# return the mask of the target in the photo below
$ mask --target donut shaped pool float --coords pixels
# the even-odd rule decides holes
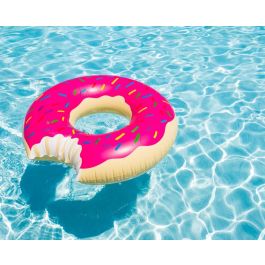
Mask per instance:
[[[134,80],[118,76],[99,75],[95,76],[85,76],[62,82],[50,88],[37,98],[30,107],[26,115],[24,123],[23,138],[27,154],[30,159],[43,159],[60,161],[72,164],[78,172],[77,178],[79,182],[94,184],[102,184],[122,181],[138,175],[148,170],[163,158],[174,143],[177,132],[177,119],[173,109],[167,100],[160,94],[149,86]],[[126,116],[130,121],[129,125],[116,131],[98,135],[84,133],[74,127],[76,120],[86,115],[100,112],[113,112]]]

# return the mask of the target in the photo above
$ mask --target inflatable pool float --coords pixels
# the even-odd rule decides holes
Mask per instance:
[[[177,131],[177,120],[173,109],[167,100],[160,94],[150,87],[135,80],[116,76],[101,75],[97,76],[85,76],[66,81],[56,85],[47,90],[35,100],[27,112],[24,123],[23,138],[27,154],[30,159],[44,159],[60,161],[72,164],[78,172],[77,180],[84,183],[101,184],[121,181],[134,177],[151,168],[164,157],[174,142]],[[126,116],[130,121],[129,125],[119,130],[104,134],[97,135],[84,133],[74,127],[76,120],[83,116],[98,112],[113,112]]]

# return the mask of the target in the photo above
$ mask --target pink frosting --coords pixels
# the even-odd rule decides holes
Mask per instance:
[[[35,144],[39,143],[43,137],[48,136],[53,137],[57,134],[61,134],[66,137],[67,136],[78,139],[78,144],[82,146],[81,156],[82,160],[81,168],[90,168],[96,166],[109,159],[117,159],[125,157],[129,155],[139,146],[148,146],[153,145],[160,141],[164,134],[167,123],[174,119],[175,115],[173,109],[166,99],[160,94],[150,87],[137,81],[119,76],[97,75],[99,76],[85,76],[66,81],[56,85],[47,90],[37,99],[32,104],[26,115],[24,125],[24,137],[30,149]],[[74,128],[69,122],[70,112],[75,108],[86,98],[98,98],[106,95],[111,97],[122,96],[130,107],[132,112],[132,118],[129,125],[117,131],[98,135],[88,134]]]

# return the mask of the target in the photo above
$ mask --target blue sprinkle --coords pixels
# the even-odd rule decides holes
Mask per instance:
[[[100,80],[104,77],[97,77],[96,80]]]
[[[127,88],[134,84],[134,81],[130,82],[130,83],[126,85],[126,89]]]
[[[38,111],[41,111],[42,110],[44,106],[40,106],[38,109]]]
[[[42,101],[50,97],[50,95],[47,95],[41,98],[40,97],[40,101]]]
[[[146,114],[145,117],[151,117],[155,115],[152,113],[148,113],[150,114]]]
[[[30,124],[29,124],[25,126],[25,130],[27,130],[29,128]]]
[[[160,121],[162,122],[160,123],[163,123],[168,122],[166,121],[168,120],[164,119]]]
[[[85,93],[86,92],[86,88],[85,88],[81,90],[81,94]]]
[[[120,83],[119,85],[118,83],[114,89],[115,90],[116,90],[120,87]]]
[[[111,137],[111,136],[112,135],[108,134],[105,136],[107,139]]]
[[[143,99],[148,98],[152,96],[152,94],[147,94],[142,96]]]
[[[67,95],[63,93],[58,93],[59,96],[63,97],[67,97]]]
[[[48,110],[44,113],[47,114],[53,112],[53,110],[51,109]]]
[[[70,104],[68,101],[65,105],[65,108],[68,108]]]
[[[120,142],[115,148],[115,150],[118,150],[122,144]]]
[[[92,142],[87,140],[82,143],[84,144],[90,144]]]
[[[35,135],[35,132],[31,132],[28,136],[28,139]]]

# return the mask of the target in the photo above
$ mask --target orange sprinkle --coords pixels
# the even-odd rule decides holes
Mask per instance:
[[[72,134],[74,135],[75,134],[75,130],[73,128],[72,130]]]
[[[30,116],[26,121],[26,125],[32,118],[32,116]]]
[[[104,90],[106,85],[104,83],[101,87],[101,90]]]
[[[119,78],[115,78],[111,83],[111,85],[113,85],[117,82]]]
[[[157,133],[159,132],[155,131],[153,138],[156,139],[157,135]]]
[[[64,115],[62,118],[62,121],[66,120],[65,119]]]
[[[63,110],[57,110],[57,112],[62,113],[66,111]]]
[[[122,138],[125,134],[126,133],[123,133],[121,134],[115,138],[116,141]]]
[[[130,95],[132,94],[135,93],[136,89],[135,89],[131,91],[127,94]]]
[[[137,112],[140,113],[147,109],[147,107],[146,107],[142,108],[142,109]]]

